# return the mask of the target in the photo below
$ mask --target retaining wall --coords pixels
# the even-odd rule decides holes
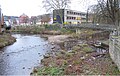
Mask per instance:
[[[120,71],[120,36],[118,36],[110,35],[109,40],[109,52],[112,59],[118,67]]]

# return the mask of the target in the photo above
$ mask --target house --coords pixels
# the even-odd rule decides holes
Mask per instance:
[[[23,13],[24,14],[20,15],[19,20],[20,25],[28,25],[30,21],[28,16],[27,15]]]
[[[4,19],[4,21],[9,21],[11,25],[19,25],[19,17],[17,16],[6,16],[5,14]]]

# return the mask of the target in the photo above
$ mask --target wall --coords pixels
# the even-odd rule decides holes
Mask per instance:
[[[120,71],[120,35],[119,37],[114,35],[110,35],[109,40],[109,52],[112,59],[118,67]]]
[[[53,10],[53,23],[58,23],[62,24],[63,21],[64,23],[64,17],[62,21],[61,18],[62,17],[64,16],[64,9],[55,9],[57,10]]]

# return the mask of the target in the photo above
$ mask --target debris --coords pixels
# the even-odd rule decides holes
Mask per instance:
[[[83,60],[86,58],[83,56],[80,58]]]
[[[25,67],[22,68],[25,69]]]
[[[94,60],[97,58],[93,57],[91,58]]]

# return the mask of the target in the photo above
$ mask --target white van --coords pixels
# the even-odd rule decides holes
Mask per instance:
[[[4,21],[4,26],[6,30],[10,30],[11,29],[11,25],[9,21]]]

